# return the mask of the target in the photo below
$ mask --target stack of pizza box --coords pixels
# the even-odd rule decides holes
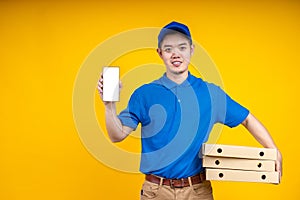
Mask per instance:
[[[237,146],[214,144],[203,144],[202,148],[203,160],[203,165],[206,169],[206,179],[209,180],[232,181],[247,182],[278,183],[279,183],[279,173],[275,171],[275,163],[277,156],[277,149],[261,148],[249,147],[241,146]]]

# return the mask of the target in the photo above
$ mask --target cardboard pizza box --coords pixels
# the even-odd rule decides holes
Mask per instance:
[[[265,172],[251,171],[239,170],[219,169],[215,169],[207,168],[206,171],[206,179],[208,180],[229,181],[248,182],[269,183],[273,183],[278,184],[280,179],[279,178],[279,172]]]
[[[203,159],[203,167],[211,168],[230,169],[248,170],[259,171],[268,171],[270,172],[275,171],[275,161],[273,160],[256,160],[250,159],[232,158],[220,157],[204,156]]]
[[[239,158],[255,159],[264,160],[276,160],[277,158],[277,149],[265,148],[261,148],[242,146],[223,145],[219,144],[203,144],[202,149],[202,154],[206,156],[228,157]]]

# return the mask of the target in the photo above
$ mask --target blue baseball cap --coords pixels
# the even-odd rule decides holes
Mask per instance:
[[[171,33],[178,32],[182,34],[188,38],[191,43],[192,43],[192,40],[190,32],[188,27],[185,25],[181,23],[173,21],[162,28],[158,36],[158,46],[159,48],[162,41],[166,35]]]

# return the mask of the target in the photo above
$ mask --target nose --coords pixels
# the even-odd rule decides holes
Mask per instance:
[[[172,55],[171,57],[174,58],[179,58],[180,57],[178,52],[175,50],[173,50]]]

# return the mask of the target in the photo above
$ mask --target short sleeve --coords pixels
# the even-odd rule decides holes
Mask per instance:
[[[220,87],[214,85],[209,88],[212,99],[213,107],[212,105],[213,111],[213,115],[215,118],[216,122],[218,122],[226,125],[230,127],[234,127],[239,125],[240,124],[245,120],[249,113],[249,110],[234,100],[221,89]]]
[[[227,107],[226,112],[225,122],[224,124],[230,127],[234,127],[242,123],[247,117],[249,113],[249,110],[244,107],[235,101],[226,94],[226,103]]]
[[[123,110],[118,116],[123,126],[126,126],[136,129],[138,125],[141,121],[141,106],[139,95],[135,91],[131,96],[126,109]]]

